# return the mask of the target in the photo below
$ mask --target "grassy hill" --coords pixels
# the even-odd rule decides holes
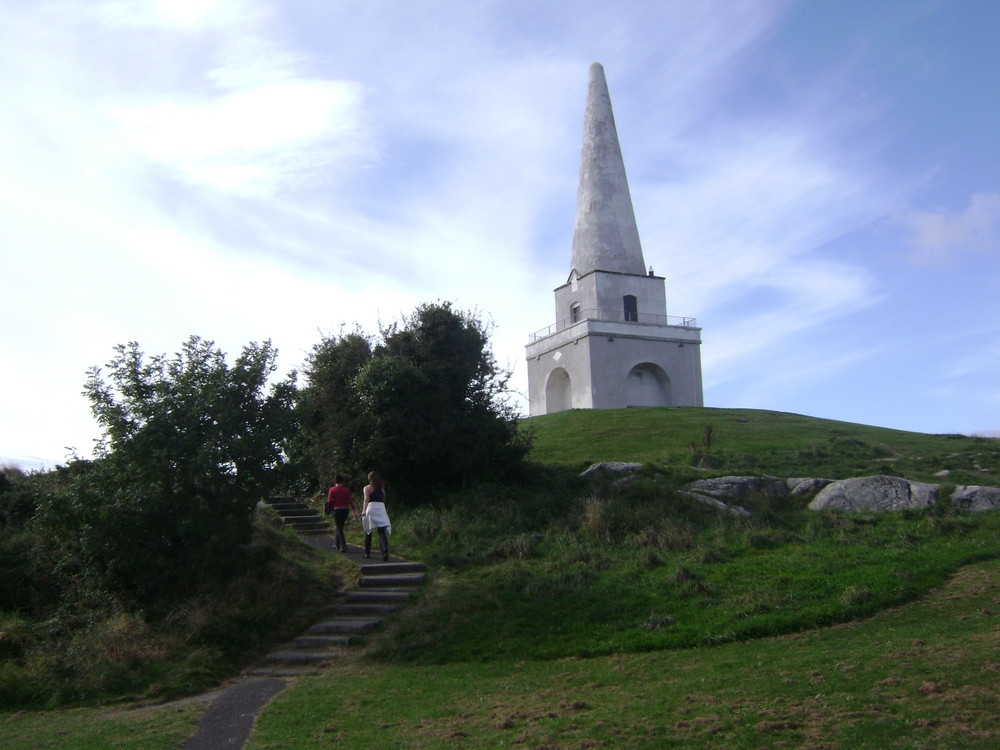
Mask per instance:
[[[546,464],[580,468],[597,461],[637,461],[685,471],[696,464],[716,475],[728,473],[762,473],[780,477],[819,476],[837,479],[877,473],[897,474],[914,480],[997,486],[1000,482],[1000,440],[959,435],[931,435],[816,418],[794,414],[759,410],[679,407],[614,410],[575,410],[526,420],[537,436],[531,459]],[[951,472],[946,479],[934,475],[942,470]],[[711,433],[710,445],[705,446],[707,429]]]
[[[843,516],[807,511],[805,498],[746,498],[750,519],[715,512],[678,494],[678,487],[693,478],[740,473],[838,478],[883,472],[939,483],[996,485],[1000,476],[1000,440],[925,435],[779,413],[730,409],[669,408],[566,412],[526,421],[536,434],[531,476],[520,484],[484,487],[393,511],[393,551],[430,564],[434,579],[417,603],[383,630],[368,649],[282,693],[261,717],[249,748],[388,745],[394,747],[749,747],[993,748],[1000,717],[993,690],[1000,665],[997,586],[1000,580],[1000,513],[954,515],[948,508],[897,514]],[[201,714],[196,703],[170,709],[111,713],[87,709],[68,722],[63,714],[19,714],[0,728],[0,746],[16,748],[63,741],[67,747],[175,747]],[[582,466],[609,459],[647,463],[637,480],[622,485],[578,479]]]

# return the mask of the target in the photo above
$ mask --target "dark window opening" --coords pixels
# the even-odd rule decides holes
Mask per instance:
[[[624,317],[625,321],[638,322],[637,299],[634,295],[626,295],[623,297],[624,309]]]

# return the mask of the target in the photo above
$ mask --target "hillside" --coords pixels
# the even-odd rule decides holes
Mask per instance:
[[[1000,471],[1000,441],[949,435],[926,435],[773,412],[684,408],[568,412],[525,420],[536,436],[529,476],[519,483],[493,485],[392,510],[394,554],[428,562],[433,578],[417,600],[361,649],[285,690],[261,715],[248,748],[353,746],[492,747],[511,744],[528,747],[889,747],[994,748],[998,716],[993,689],[1000,656],[996,627],[1000,513],[957,513],[949,507],[875,515],[807,511],[805,497],[741,497],[752,517],[736,517],[691,501],[676,490],[692,478],[739,473],[838,478],[880,472],[940,483],[996,484]],[[15,714],[0,733],[0,745],[18,748],[68,741],[83,748],[92,736],[109,747],[174,747],[193,732],[202,708],[191,702],[158,709],[102,710]],[[597,461],[637,461],[648,465],[626,485],[579,479],[580,468]]]
[[[574,410],[527,419],[524,424],[534,431],[537,439],[530,458],[538,463],[577,469],[598,461],[633,461],[649,463],[683,473],[694,467],[702,473],[720,474],[755,473],[777,476],[821,476],[836,479],[876,473],[894,474],[920,481],[992,485],[1000,484],[1000,439],[949,435],[931,435],[770,411],[739,409],[678,407],[617,410]]]

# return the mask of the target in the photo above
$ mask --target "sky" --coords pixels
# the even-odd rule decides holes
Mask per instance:
[[[696,318],[701,329],[705,406],[766,409],[926,433],[1000,434],[1000,6],[992,0],[702,0],[601,0],[38,0],[0,3],[0,352],[0,461],[31,467],[89,455],[100,432],[82,392],[89,368],[110,362],[116,345],[136,340],[147,354],[173,354],[191,334],[213,341],[233,360],[248,342],[273,341],[282,371],[300,370],[315,343],[358,325],[371,333],[427,302],[448,301],[491,325],[494,355],[513,371],[514,403],[527,413],[525,347],[530,334],[555,322],[553,291],[569,274],[587,75],[592,61],[605,68],[646,263],[665,278],[669,315]]]

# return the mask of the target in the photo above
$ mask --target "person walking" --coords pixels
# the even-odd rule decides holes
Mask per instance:
[[[349,517],[352,508],[356,513],[357,508],[353,500],[349,489],[343,484],[344,480],[342,476],[337,473],[334,485],[329,489],[325,508],[327,516],[332,513],[335,524],[335,544],[338,551],[347,552],[347,544],[344,530],[345,524]]]
[[[377,529],[379,540],[379,545],[383,561],[388,561],[389,557],[388,537],[391,532],[391,526],[385,505],[385,490],[386,484],[375,471],[368,473],[369,484],[365,486],[363,490],[364,498],[361,521],[365,534],[365,558],[370,558],[371,545],[373,532]]]

